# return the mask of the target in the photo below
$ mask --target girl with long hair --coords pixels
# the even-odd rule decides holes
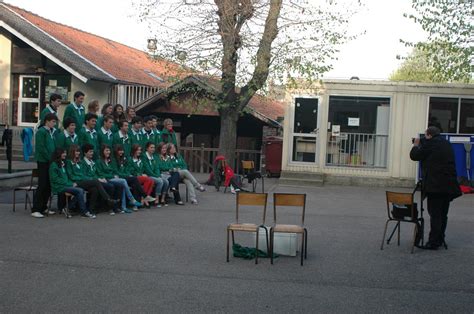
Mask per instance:
[[[155,185],[155,197],[157,198],[155,201],[155,205],[159,207],[163,206],[167,206],[166,200],[166,196],[169,186],[169,182],[161,177],[160,169],[159,164],[159,157],[155,157],[155,144],[151,142],[148,142],[145,147],[146,147],[146,151],[142,158],[144,173],[154,181]]]
[[[178,205],[184,205],[181,199],[179,191],[179,187],[180,175],[173,166],[170,158],[167,153],[167,146],[165,143],[161,143],[158,150],[159,152],[159,164],[161,175],[161,177],[169,182],[169,187],[174,196],[175,203]]]

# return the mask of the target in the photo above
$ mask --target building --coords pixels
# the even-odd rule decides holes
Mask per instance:
[[[378,81],[338,80],[325,80],[319,84],[287,92],[286,101],[290,104],[286,109],[284,123],[284,137],[282,181],[289,183],[321,184],[324,182],[342,184],[358,184],[410,186],[414,184],[416,173],[416,164],[409,159],[409,152],[412,146],[411,140],[426,129],[427,125],[438,125],[444,133],[461,134],[474,134],[474,84],[436,84]]]

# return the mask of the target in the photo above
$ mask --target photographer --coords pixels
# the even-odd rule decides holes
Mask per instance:
[[[410,158],[415,161],[422,161],[423,189],[423,193],[427,196],[428,212],[430,216],[430,228],[429,241],[425,244],[424,249],[436,250],[440,246],[445,244],[445,233],[447,222],[447,218],[450,202],[461,195],[461,193],[456,176],[455,162],[453,149],[448,141],[440,135],[440,129],[434,126],[429,126],[425,132],[425,138],[421,139],[418,138],[413,141],[413,147],[410,152]]]

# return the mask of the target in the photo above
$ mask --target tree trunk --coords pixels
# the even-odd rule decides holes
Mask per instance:
[[[228,162],[231,167],[234,168],[235,153],[236,149],[237,137],[237,123],[239,116],[239,112],[236,112],[235,108],[230,107],[220,110],[220,118],[221,124],[220,129],[219,150],[219,154],[224,155]]]

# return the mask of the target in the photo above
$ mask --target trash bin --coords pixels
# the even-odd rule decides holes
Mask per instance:
[[[269,137],[265,139],[265,145],[264,149],[265,155],[265,169],[268,177],[273,177],[271,176],[279,177],[281,172],[282,156],[282,149],[283,141],[282,137]]]

